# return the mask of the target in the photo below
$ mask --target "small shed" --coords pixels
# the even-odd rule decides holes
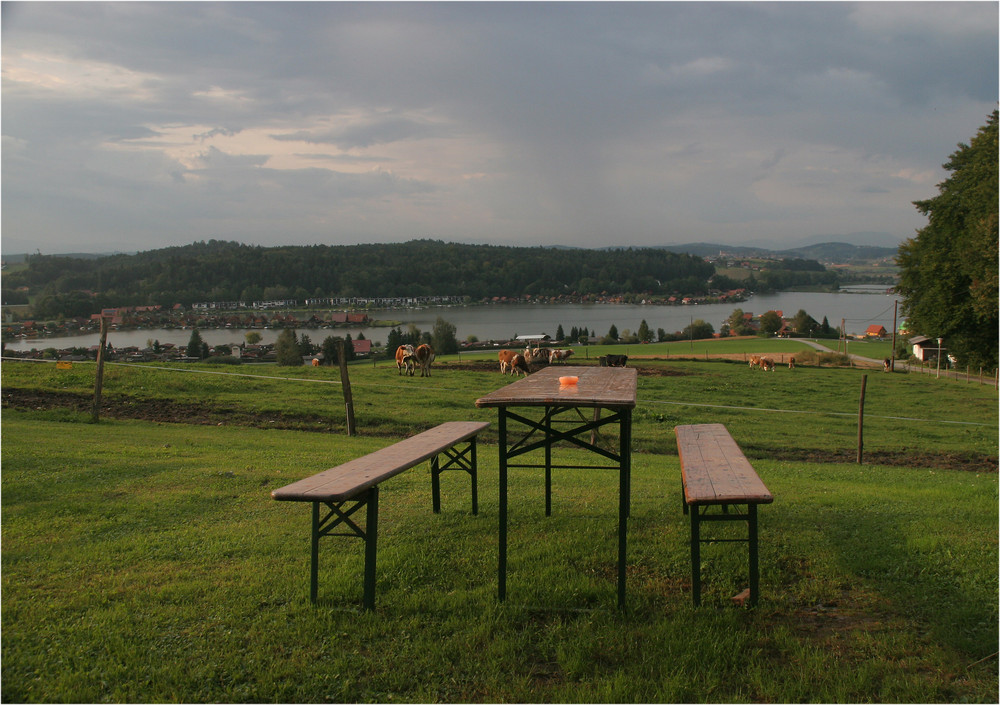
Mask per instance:
[[[908,341],[912,348],[912,354],[922,362],[932,361],[937,359],[939,345],[937,339],[919,335],[911,338]]]

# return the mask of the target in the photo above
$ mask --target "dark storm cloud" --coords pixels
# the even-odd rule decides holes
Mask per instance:
[[[902,240],[921,222],[910,201],[931,196],[949,154],[981,125],[997,103],[997,3],[285,3],[14,3],[3,4],[3,251],[132,248],[138,233],[163,245],[214,236],[264,244],[405,239],[416,236],[552,244],[657,244],[695,240],[795,239],[876,230]]]

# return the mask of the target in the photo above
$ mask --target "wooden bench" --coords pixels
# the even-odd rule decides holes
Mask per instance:
[[[716,542],[747,542],[749,547],[749,604],[757,605],[759,587],[757,505],[771,503],[773,498],[723,424],[678,425],[675,430],[681,467],[684,513],[691,516],[692,589],[694,605],[700,605],[700,544]],[[746,521],[748,525],[748,539],[701,539],[700,524],[706,521]],[[746,505],[746,512],[731,514],[728,510],[730,505]],[[721,507],[722,514],[708,513],[712,506]]]
[[[365,540],[364,609],[374,610],[378,520],[378,484],[429,459],[431,466],[433,512],[440,513],[440,474],[447,469],[463,469],[471,475],[472,513],[478,514],[477,484],[476,435],[488,426],[489,422],[447,422],[377,451],[272,491],[271,495],[274,500],[312,502],[311,566],[310,599],[316,603],[318,590],[318,544],[321,536],[335,535],[361,538]],[[350,517],[362,507],[366,508],[364,529]],[[328,510],[321,516],[321,504]],[[334,533],[341,526],[346,533]]]

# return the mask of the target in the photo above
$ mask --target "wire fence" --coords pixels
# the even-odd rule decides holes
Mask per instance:
[[[744,406],[685,401],[668,401],[639,398],[636,403],[641,406],[658,406],[662,405],[717,409],[730,411],[781,414],[791,414],[833,417],[857,417],[857,412],[841,412]],[[201,374],[228,377],[262,379],[285,382],[312,383],[342,386],[342,381],[320,379],[218,371],[123,362],[105,362],[105,366],[112,366],[188,374]],[[985,427],[996,424],[974,421],[960,421],[944,419],[866,414],[866,418],[921,423],[944,424]],[[351,387],[385,388],[416,390],[412,385],[351,381]],[[0,359],[53,364],[56,360],[29,359],[5,357]],[[439,390],[461,392],[466,392],[467,388],[436,387]],[[73,364],[97,364],[93,361],[78,361]]]

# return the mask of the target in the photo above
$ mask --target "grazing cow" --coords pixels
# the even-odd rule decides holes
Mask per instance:
[[[760,365],[763,371],[774,371],[775,367],[775,362],[771,359],[763,356],[760,360]]]
[[[749,361],[749,368],[752,369],[757,368],[761,366],[761,357],[757,355],[751,355]]]
[[[414,350],[414,357],[416,364],[421,368],[421,377],[430,377],[430,365],[434,360],[435,354],[431,346],[426,344],[421,344]],[[414,374],[411,370],[410,375]]]
[[[406,373],[411,376],[413,375],[414,356],[414,349],[412,345],[399,345],[396,352],[395,358],[399,375],[402,375],[405,369]]]
[[[534,363],[549,362],[549,351],[538,348],[532,348],[529,346],[524,349],[523,357],[527,363]]]
[[[569,349],[550,349],[548,360],[550,363],[557,362],[562,362],[573,355],[574,351]]]
[[[795,369],[795,358],[796,357],[792,356],[789,358],[788,365],[789,369]]]
[[[511,350],[504,349],[499,351],[498,356],[501,374],[512,374],[516,376],[519,372],[523,372],[526,376],[529,372],[528,363],[524,356]]]
[[[626,367],[628,358],[627,355],[608,355],[603,358],[606,367]]]
[[[889,372],[891,368],[891,362],[890,358],[885,358],[883,361],[883,371],[885,372]]]
[[[498,358],[501,374],[508,374],[510,365],[515,355],[514,351],[507,349],[501,349],[498,353]]]
[[[515,354],[512,359],[510,365],[511,374],[517,376],[522,372],[526,377],[529,373],[528,362],[524,356],[519,354]]]

